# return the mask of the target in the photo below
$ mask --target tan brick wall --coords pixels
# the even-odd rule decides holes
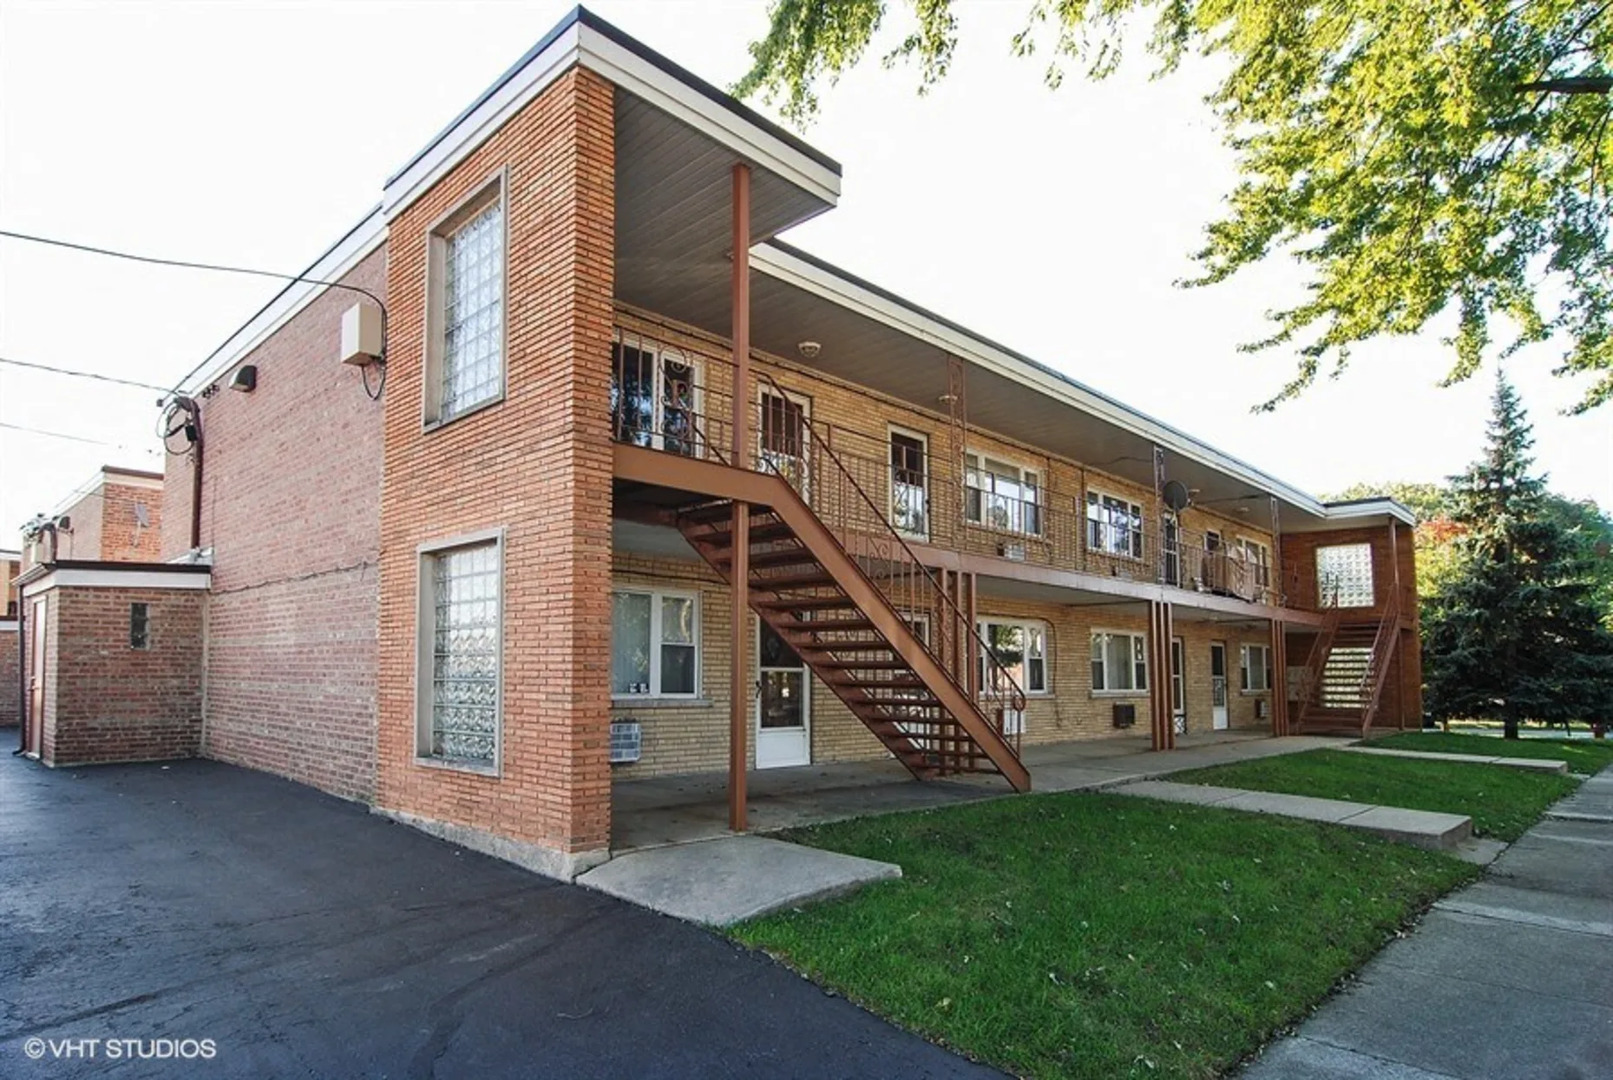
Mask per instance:
[[[54,765],[192,757],[198,751],[201,725],[201,670],[206,592],[194,590],[65,587],[49,591],[44,761]],[[140,650],[130,645],[130,606],[136,602],[148,605],[148,647]]]
[[[382,526],[377,804],[387,809],[568,853],[604,849],[610,836],[610,777],[608,761],[611,460],[608,403],[614,248],[613,87],[591,73],[576,69],[561,77],[389,224],[390,381],[386,392]],[[490,528],[504,529],[502,772],[497,778],[415,763],[415,691],[417,548],[423,543]],[[422,431],[422,376],[428,231],[432,224],[500,169],[507,169],[506,392],[504,401],[431,430]]]

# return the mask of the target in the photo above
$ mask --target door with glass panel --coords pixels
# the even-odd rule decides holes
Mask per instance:
[[[890,522],[899,533],[912,539],[929,540],[928,509],[927,441],[922,435],[892,429],[889,435],[890,465]]]
[[[1224,643],[1217,642],[1210,645],[1212,706],[1212,727],[1216,730],[1225,730],[1228,726],[1228,707],[1226,653],[1226,647]]]
[[[761,395],[760,451],[764,467],[780,475],[798,491],[804,500],[809,500],[809,460],[806,424],[810,417],[809,399],[792,395],[782,395],[764,390]]]
[[[610,402],[614,437],[619,441],[691,457],[699,454],[699,388],[697,367],[681,353],[635,338],[627,338],[614,343]]]
[[[794,650],[767,625],[758,621],[758,688],[756,712],[756,767],[760,769],[810,764],[810,680],[805,664]]]
[[[1183,640],[1179,637],[1172,638],[1170,654],[1171,662],[1170,680],[1173,723],[1173,728],[1176,734],[1184,734],[1186,730],[1185,687],[1185,653]]]

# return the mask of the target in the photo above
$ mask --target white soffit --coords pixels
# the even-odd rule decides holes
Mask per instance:
[[[56,587],[82,587],[189,590],[204,591],[210,588],[210,573],[155,570],[90,569],[86,568],[59,568],[51,571],[23,586],[23,597],[30,597]]]
[[[1043,368],[937,318],[773,244],[761,244],[751,251],[752,269],[808,291],[878,321],[1001,376],[1010,379],[1190,459],[1238,479],[1263,492],[1273,494],[1303,512],[1325,519],[1329,511],[1321,501],[1189,436],[1049,370]]]
[[[762,168],[775,173],[831,206],[837,202],[840,190],[839,171],[712,98],[695,86],[623,44],[620,39],[591,24],[595,18],[579,9],[553,34],[386,184],[381,208],[386,221],[394,218],[573,65],[582,66],[721,143]]]

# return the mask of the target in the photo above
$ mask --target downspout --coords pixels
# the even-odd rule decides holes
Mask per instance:
[[[24,615],[27,606],[19,591],[18,606],[18,648],[19,740],[17,748],[13,750],[13,756],[20,756],[26,752],[30,719],[29,712],[31,701],[28,684],[29,659],[25,649],[28,623]]]
[[[185,399],[190,419],[188,426],[192,434],[194,457],[192,469],[192,493],[190,543],[191,550],[199,552],[201,547],[201,532],[204,447],[200,405],[192,399]]]

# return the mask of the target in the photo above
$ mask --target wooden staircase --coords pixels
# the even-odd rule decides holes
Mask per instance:
[[[1306,684],[1294,730],[1306,734],[1347,734],[1365,738],[1380,707],[1399,632],[1399,607],[1394,593],[1378,619],[1345,620],[1338,608],[1333,608],[1314,645],[1307,666]]]
[[[982,699],[970,693],[968,670],[975,663],[944,665],[930,641],[922,640],[909,619],[913,611],[899,612],[886,591],[902,598],[925,594],[923,614],[932,630],[947,613],[935,610],[933,591],[912,589],[911,568],[896,569],[886,560],[852,556],[782,476],[765,476],[776,488],[767,503],[750,500],[749,591],[751,609],[797,652],[805,664],[917,778],[963,773],[999,773],[1020,791],[1029,790],[1030,778],[1007,731],[1007,714],[1024,704],[1015,687],[1007,697],[1000,678]],[[732,499],[705,499],[676,511],[672,519],[692,547],[728,582],[733,564]],[[953,654],[966,659],[979,654],[954,647]]]

